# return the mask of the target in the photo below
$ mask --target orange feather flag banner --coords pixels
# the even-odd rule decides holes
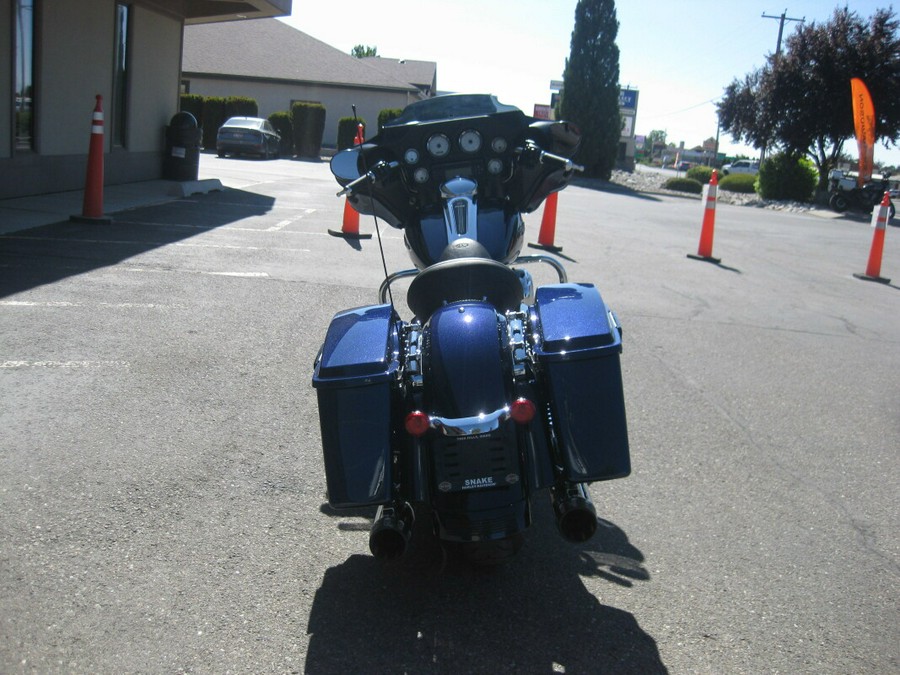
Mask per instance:
[[[859,168],[858,185],[862,185],[866,180],[870,179],[873,171],[875,135],[875,117],[874,108],[870,94],[864,82],[858,78],[851,78],[851,89],[855,131],[859,152]]]

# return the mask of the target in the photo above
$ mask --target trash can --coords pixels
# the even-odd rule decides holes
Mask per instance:
[[[165,153],[163,164],[163,178],[167,180],[184,181],[198,180],[199,170],[199,160],[202,131],[199,127],[196,118],[189,112],[179,112],[171,118],[170,122],[165,131],[166,140]]]

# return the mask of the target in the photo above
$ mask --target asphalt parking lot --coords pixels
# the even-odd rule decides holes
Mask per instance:
[[[862,282],[873,233],[864,218],[831,218],[726,205],[717,208],[714,250],[719,266],[686,258],[697,249],[703,209],[697,200],[580,186],[560,194],[555,240],[571,280],[595,282],[624,325],[623,369],[634,473],[626,479],[590,486],[602,523],[593,541],[574,547],[556,535],[549,503],[535,503],[535,524],[518,559],[489,575],[446,560],[420,527],[415,550],[399,565],[384,567],[367,555],[369,513],[336,514],[326,507],[312,364],[330,317],[340,309],[373,303],[383,275],[376,238],[353,242],[327,233],[341,226],[343,204],[325,163],[221,159],[203,154],[200,179],[219,179],[224,189],[119,209],[110,225],[58,222],[0,233],[0,672],[621,673],[884,673],[900,671],[898,503],[900,424],[900,229],[888,227],[881,271],[892,283]],[[388,270],[409,268],[400,231],[382,228]],[[526,217],[529,243],[537,240],[541,211]],[[373,233],[373,220],[362,218],[361,231]]]

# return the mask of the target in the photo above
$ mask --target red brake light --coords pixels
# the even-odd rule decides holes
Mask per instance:
[[[404,426],[408,433],[413,436],[419,437],[426,433],[430,427],[430,419],[428,415],[420,411],[413,411],[406,416]]]
[[[510,415],[515,422],[519,424],[527,424],[534,418],[536,411],[536,407],[531,401],[525,398],[519,398],[510,405]]]

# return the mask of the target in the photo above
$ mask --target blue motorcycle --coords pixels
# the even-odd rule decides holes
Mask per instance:
[[[539,493],[549,494],[560,534],[571,542],[584,542],[594,535],[598,521],[586,484],[629,475],[630,461],[620,361],[621,325],[591,283],[570,283],[558,259],[545,255],[520,256],[524,235],[523,213],[533,212],[553,192],[563,189],[581,168],[571,160],[581,142],[579,130],[565,121],[536,120],[490,95],[439,96],[411,104],[369,141],[336,154],[330,165],[352,207],[401,230],[415,268],[388,274],[379,291],[379,303],[338,312],[329,325],[314,370],[329,504],[336,509],[378,506],[368,545],[375,557],[392,560],[407,550],[416,513],[429,513],[440,541],[457,543],[474,562],[496,565],[518,552],[532,520],[532,500]],[[528,264],[552,265],[560,282],[534,288]],[[404,308],[394,301],[392,286],[398,279],[409,279]]]

